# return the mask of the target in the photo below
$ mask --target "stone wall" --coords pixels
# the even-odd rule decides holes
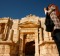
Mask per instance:
[[[45,28],[46,29],[44,22],[45,22],[45,18],[43,17],[38,17],[34,15],[29,15],[25,17],[19,20],[19,19],[4,18],[1,18],[0,21],[0,26],[3,22],[5,24],[4,28],[5,26],[3,33],[0,33],[0,56],[25,56],[25,54],[23,52],[23,45],[24,47],[23,42],[23,35],[25,34],[29,35],[29,34],[33,35],[34,38],[31,39],[27,37],[29,39],[27,40],[33,41],[31,40],[35,41],[35,54],[33,55],[38,56],[58,56],[59,55],[57,49],[57,47],[54,41],[51,36],[51,32],[46,32]],[[3,40],[1,39],[6,38]],[[30,41],[25,41],[28,42]]]
[[[10,46],[8,45],[0,45],[0,56],[10,56]]]
[[[52,37],[51,36],[51,32],[47,32],[46,30],[45,23],[44,25],[45,20],[41,19],[41,28],[39,29],[40,31],[39,30],[40,35],[39,33],[40,39],[39,45],[40,51],[40,56],[59,56],[59,55],[56,44],[55,43]]]

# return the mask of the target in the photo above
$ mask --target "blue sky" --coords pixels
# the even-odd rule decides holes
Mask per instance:
[[[15,19],[15,18],[19,19],[26,16],[27,15],[31,14],[41,17],[45,17],[44,11],[44,7],[46,7],[50,4],[54,4],[58,6],[60,10],[60,0],[0,0],[0,18],[3,17],[10,17]]]

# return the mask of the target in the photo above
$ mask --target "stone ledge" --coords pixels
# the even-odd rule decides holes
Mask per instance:
[[[14,45],[17,44],[11,41],[0,41],[0,46],[1,44],[6,45]]]
[[[40,46],[47,44],[54,44],[55,43],[54,40],[50,40],[52,41],[43,41],[39,43],[39,47]]]

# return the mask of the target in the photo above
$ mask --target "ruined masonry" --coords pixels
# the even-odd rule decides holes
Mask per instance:
[[[45,28],[46,28],[44,23],[45,21],[45,17],[40,17],[33,15],[32,16],[31,14],[23,18],[19,19],[13,19],[8,17],[6,18],[7,17],[1,18],[0,19],[0,56],[58,56],[59,55],[57,49],[57,47],[54,41],[51,36],[51,33],[50,32],[46,32]]]

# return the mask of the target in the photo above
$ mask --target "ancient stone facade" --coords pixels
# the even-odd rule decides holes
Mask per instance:
[[[38,17],[34,15],[29,15],[25,17],[20,19],[12,19],[8,17],[6,18],[0,18],[0,56],[58,56],[59,55],[57,49],[57,47],[54,41],[51,36],[51,33],[50,32],[46,32],[45,27],[46,29],[44,22],[45,22],[45,18],[43,17]]]

